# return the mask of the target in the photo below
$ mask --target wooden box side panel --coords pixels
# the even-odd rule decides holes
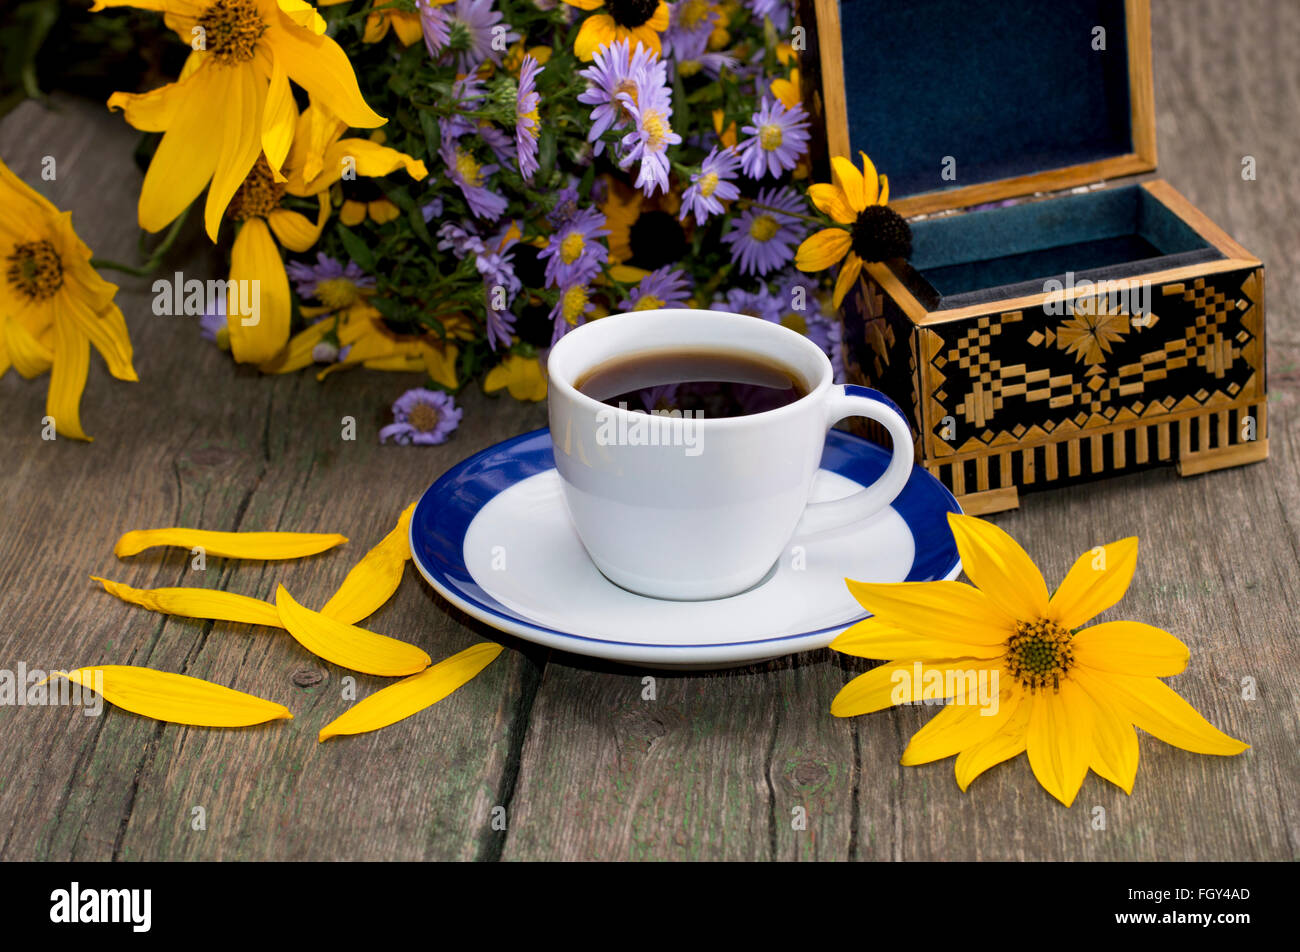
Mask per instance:
[[[1183,476],[1254,461],[1267,456],[1263,267],[1249,267],[1130,288],[1128,297],[1078,299],[1062,312],[1059,304],[990,313],[914,328],[909,356],[919,459],[973,511],[987,512],[1016,505],[1021,491],[1069,484],[1149,466],[1176,464]],[[867,353],[861,339],[846,325],[846,342],[858,341],[858,354]],[[901,310],[885,295],[882,314]]]

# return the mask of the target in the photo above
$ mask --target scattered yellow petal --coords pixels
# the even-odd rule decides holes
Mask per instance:
[[[412,715],[440,701],[476,676],[502,652],[502,646],[494,643],[482,643],[460,652],[417,674],[381,690],[359,702],[320,731],[318,740],[322,742],[331,737],[363,733],[383,728]]]
[[[277,719],[292,719],[292,713],[283,705],[197,678],[137,666],[108,665],[82,668],[66,672],[55,672],[51,677],[61,676],[96,692],[117,707],[153,719],[196,726],[217,727],[238,727],[254,725]]]
[[[193,618],[219,620],[283,628],[276,606],[263,600],[225,591],[186,587],[174,587],[143,590],[92,575],[93,580],[101,583],[106,591],[122,600],[157,612]]]
[[[295,639],[309,651],[323,659],[355,671],[382,676],[405,676],[421,671],[431,663],[429,655],[414,645],[347,624],[306,608],[295,601],[281,584],[277,588],[276,603],[283,625]]]
[[[345,536],[333,533],[261,532],[225,532],[172,527],[152,530],[138,530],[125,533],[115,545],[114,552],[119,558],[131,556],[152,547],[172,546],[190,549],[200,547],[209,555],[232,558],[267,560],[291,559],[317,554],[349,541]]]
[[[339,588],[321,610],[323,615],[350,625],[356,624],[379,609],[396,591],[402,578],[406,562],[411,556],[409,544],[409,523],[416,504],[412,503],[401,514],[395,527],[353,567]]]

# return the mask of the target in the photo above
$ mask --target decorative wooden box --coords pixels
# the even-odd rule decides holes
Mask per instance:
[[[804,68],[824,120],[828,153],[855,157],[864,150],[890,179],[892,207],[909,218],[914,239],[911,260],[869,264],[841,307],[848,379],[889,393],[910,415],[918,461],[950,487],[969,513],[1015,508],[1023,491],[1171,463],[1183,477],[1267,457],[1263,265],[1163,180],[1103,182],[1156,168],[1148,0],[1018,0],[1014,3],[967,0],[807,0],[799,10],[809,38]]]

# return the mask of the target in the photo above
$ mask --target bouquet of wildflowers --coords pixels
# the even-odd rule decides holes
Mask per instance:
[[[408,0],[324,0],[318,9],[301,0],[97,0],[95,9],[135,5],[158,11],[192,50],[177,82],[142,94],[115,93],[108,103],[139,129],[160,134],[140,194],[139,220],[146,231],[166,230],[202,195],[205,227],[212,241],[230,241],[229,297],[202,319],[205,333],[238,360],[274,374],[314,368],[320,377],[351,367],[424,372],[427,386],[404,395],[384,436],[400,442],[441,442],[461,418],[453,394],[473,382],[522,400],[545,399],[545,354],[566,331],[612,312],[669,307],[715,308],[784,323],[814,338],[841,367],[837,323],[825,307],[818,280],[794,268],[796,249],[821,223],[805,200],[810,118],[801,104],[791,0]]]

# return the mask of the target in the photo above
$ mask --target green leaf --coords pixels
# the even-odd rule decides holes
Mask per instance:
[[[350,258],[354,261],[367,273],[374,273],[376,265],[372,251],[362,239],[344,225],[338,223],[336,230]]]
[[[423,110],[418,110],[419,118],[428,151],[426,158],[431,158],[438,154],[441,144],[441,129],[434,114]]]

